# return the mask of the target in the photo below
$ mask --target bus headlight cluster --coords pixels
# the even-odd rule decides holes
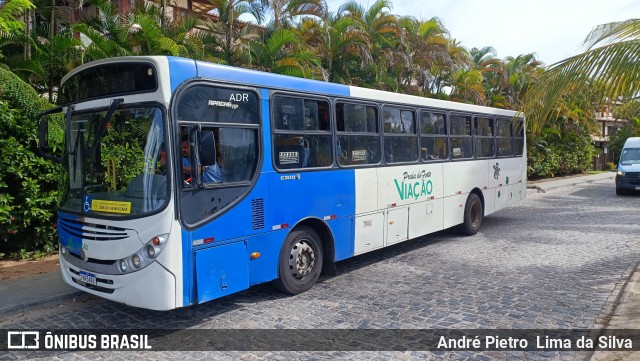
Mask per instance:
[[[137,252],[130,256],[119,260],[118,265],[120,272],[124,274],[137,271],[149,265],[158,257],[165,245],[167,240],[168,234],[155,236],[145,244],[146,245],[137,251]]]

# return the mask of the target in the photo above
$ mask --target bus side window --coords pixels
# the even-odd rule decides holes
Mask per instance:
[[[377,107],[361,104],[338,103],[336,106],[336,116],[338,135],[336,143],[336,152],[338,159],[338,164],[342,166],[368,164],[376,164],[380,162],[380,140],[378,128]]]
[[[329,116],[329,104],[326,100],[308,99],[298,97],[278,95],[272,99],[274,131],[273,142],[273,158],[277,169],[288,169],[326,167],[332,164],[331,140]]]
[[[497,148],[497,155],[500,157],[513,156],[513,144],[511,124],[511,120],[504,118],[498,118],[497,121],[497,130],[496,134]]]
[[[454,114],[450,116],[450,132],[451,136],[450,140],[451,150],[452,159],[469,159],[473,158],[473,144],[471,134],[471,116]]]
[[[444,114],[435,112],[423,112],[421,114],[421,156],[423,161],[445,160],[449,158],[448,151],[448,143],[446,121]]]

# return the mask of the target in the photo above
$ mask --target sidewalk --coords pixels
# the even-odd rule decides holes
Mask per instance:
[[[613,182],[616,174],[615,171],[582,176],[573,176],[556,179],[552,178],[530,181],[528,181],[528,188],[544,192],[555,189],[572,186],[585,183],[590,183],[609,179]]]

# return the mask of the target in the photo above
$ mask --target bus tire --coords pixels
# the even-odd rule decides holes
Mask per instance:
[[[300,227],[291,232],[286,238],[280,253],[278,265],[278,270],[279,278],[274,281],[276,288],[285,293],[294,295],[302,293],[312,288],[317,281],[321,273],[324,259],[323,254],[322,244],[318,235],[314,230],[308,227]]]
[[[470,193],[467,199],[465,207],[463,224],[460,225],[460,230],[462,234],[468,236],[475,235],[479,230],[482,224],[483,218],[483,208],[482,203],[478,195],[474,193]]]

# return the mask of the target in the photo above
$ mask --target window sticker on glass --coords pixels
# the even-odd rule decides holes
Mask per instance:
[[[94,212],[103,212],[125,214],[131,214],[131,202],[115,201],[93,199],[91,203],[91,210]]]
[[[298,164],[299,162],[299,153],[297,152],[280,152],[279,155],[279,162],[281,165],[290,164]]]
[[[365,161],[367,158],[367,151],[365,150],[353,150],[352,153],[352,161],[356,162],[357,161]]]

